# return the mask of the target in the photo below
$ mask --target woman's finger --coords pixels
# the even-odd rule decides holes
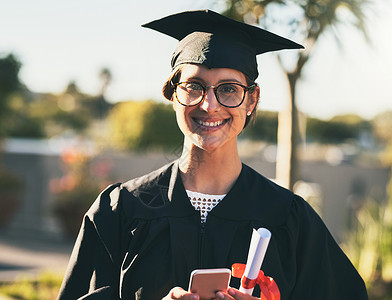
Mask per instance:
[[[176,287],[171,290],[170,291],[168,295],[161,300],[165,300],[176,299],[187,300],[197,300],[199,299],[198,295],[190,293],[186,291],[180,287]]]
[[[254,297],[245,293],[243,293],[233,288],[229,288],[227,294],[220,292],[219,291],[216,295],[217,299],[222,300],[234,300],[232,299],[239,300],[259,300],[259,298]]]

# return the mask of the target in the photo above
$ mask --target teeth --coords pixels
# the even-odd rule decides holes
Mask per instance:
[[[223,120],[215,122],[204,122],[200,120],[197,120],[198,123],[203,126],[210,127],[218,126],[222,124],[223,122]]]

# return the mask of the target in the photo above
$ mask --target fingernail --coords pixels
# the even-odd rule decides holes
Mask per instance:
[[[197,300],[200,298],[196,295],[191,295],[191,299],[193,300]]]
[[[224,299],[224,296],[222,292],[217,292],[216,295],[217,299]]]
[[[229,287],[228,292],[231,296],[235,296],[236,292],[234,289],[230,288]]]

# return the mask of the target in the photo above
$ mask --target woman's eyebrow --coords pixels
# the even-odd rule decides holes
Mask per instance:
[[[196,81],[204,83],[206,82],[201,78],[196,76],[192,76],[188,78],[187,77],[186,81]]]
[[[230,79],[222,79],[218,81],[215,85],[222,83],[234,82],[236,83],[243,84],[240,80],[232,78]],[[204,84],[206,84],[206,81],[202,78],[197,76],[193,76],[186,79],[185,81],[196,81],[200,82]]]
[[[242,84],[242,82],[240,80],[236,79],[223,79],[217,82],[220,83],[229,82],[233,82],[237,83]]]

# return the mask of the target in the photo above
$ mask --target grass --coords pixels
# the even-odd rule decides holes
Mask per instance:
[[[63,276],[52,272],[43,272],[36,278],[22,278],[18,279],[13,282],[4,283],[0,283],[0,300],[3,295],[6,299],[19,300],[56,300],[61,284]],[[388,300],[392,299],[392,282],[386,282],[378,281],[371,284],[371,286],[368,290],[370,300]]]
[[[55,300],[57,297],[59,289],[61,285],[62,280],[62,276],[51,272],[43,272],[36,278],[21,278],[9,283],[0,283],[0,295],[7,297],[10,299],[21,300]]]

